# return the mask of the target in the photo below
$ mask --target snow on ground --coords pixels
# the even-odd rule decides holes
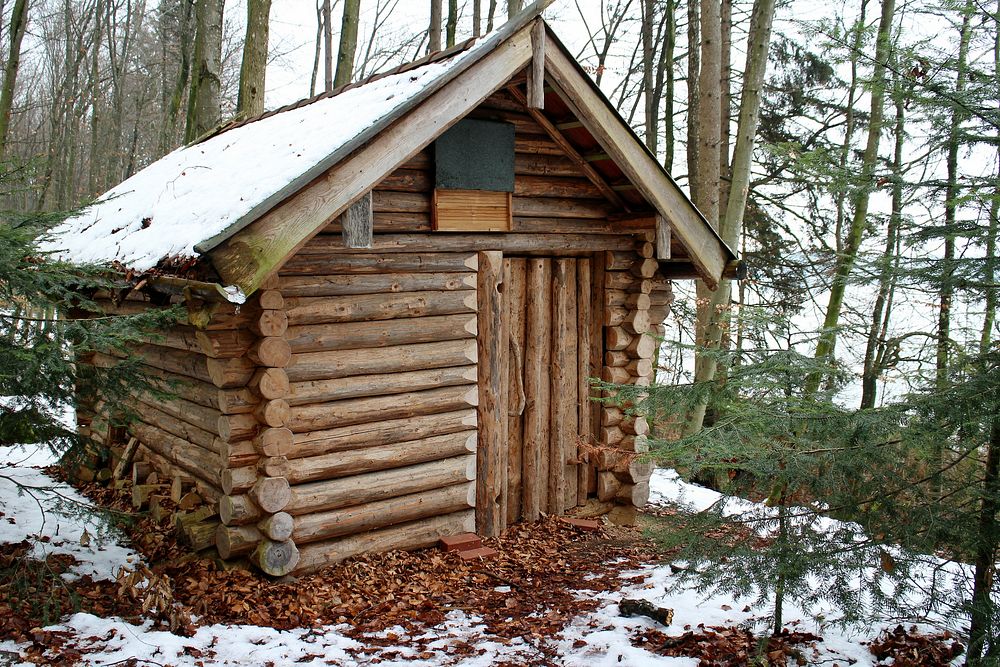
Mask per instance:
[[[344,625],[283,631],[252,626],[209,626],[199,628],[193,637],[183,637],[124,621],[79,612],[47,630],[69,632],[86,665],[117,665],[130,658],[170,665],[286,665],[361,665],[377,661],[382,665],[456,665],[484,667],[502,662],[515,663],[538,657],[538,650],[519,639],[506,644],[487,635],[480,619],[455,610],[445,622],[418,635],[432,640],[427,648],[415,648],[403,628],[383,632],[395,645],[370,647],[344,635]],[[576,617],[559,636],[546,639],[547,647],[559,655],[563,664],[593,667],[631,665],[694,666],[695,659],[662,657],[632,645],[629,637],[639,630],[656,629],[675,636],[698,626],[750,624],[768,615],[769,609],[723,595],[703,596],[691,590],[675,590],[672,570],[661,565],[621,573],[629,582],[621,591],[596,594],[603,604],[593,612]],[[43,449],[16,448],[3,452],[0,470],[0,509],[7,515],[0,520],[0,541],[19,541],[34,534],[50,535],[52,542],[41,546],[46,550],[70,553],[82,562],[78,571],[111,578],[121,564],[137,557],[127,549],[112,542],[84,547],[79,542],[85,528],[93,536],[99,528],[77,515],[58,514],[49,510],[53,493],[80,502],[82,497],[32,466],[49,462]],[[879,628],[856,628],[846,631],[820,625],[792,603],[785,610],[789,629],[820,633],[824,640],[805,652],[810,664],[871,666],[875,663],[864,642],[877,636]],[[683,482],[672,470],[657,470],[651,481],[653,504],[679,504],[700,510],[723,498],[716,492]],[[623,597],[640,598],[674,610],[674,623],[667,629],[648,619],[619,617],[618,603]],[[55,490],[37,501],[14,493],[8,478]],[[458,641],[472,643],[481,654],[473,656],[449,648]],[[0,651],[19,651],[16,643],[0,641]],[[353,650],[371,648],[359,657]]]

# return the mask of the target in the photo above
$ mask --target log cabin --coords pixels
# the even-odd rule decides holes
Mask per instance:
[[[511,524],[588,508],[627,523],[648,498],[651,467],[635,455],[648,450],[646,421],[592,399],[591,378],[647,386],[653,376],[657,337],[672,302],[672,280],[699,278],[711,286],[737,269],[737,259],[544,22],[541,0],[494,32],[387,72],[249,120],[233,122],[149,165],[57,229],[51,249],[69,260],[111,262],[129,275],[136,289],[106,304],[114,313],[181,303],[188,317],[135,350],[152,377],[172,384],[170,401],[135,396],[140,419],[127,428],[139,460],[165,479],[188,479],[220,518],[213,539],[222,558],[246,557],[268,574],[306,573],[365,551],[430,546],[446,535],[472,531],[495,537]],[[79,421],[92,439],[108,444],[111,406],[81,400]],[[90,364],[113,364],[113,357],[96,354]]]

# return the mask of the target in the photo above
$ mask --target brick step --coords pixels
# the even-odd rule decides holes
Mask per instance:
[[[462,533],[460,534],[442,537],[440,541],[441,548],[445,551],[460,551],[481,548],[482,544],[481,538],[477,535],[473,533]]]
[[[483,546],[477,548],[462,550],[458,551],[458,556],[464,560],[482,559],[494,556],[499,552],[492,548]]]
[[[586,532],[598,532],[602,527],[602,523],[598,520],[567,517],[564,517],[560,519],[565,523],[579,530]]]

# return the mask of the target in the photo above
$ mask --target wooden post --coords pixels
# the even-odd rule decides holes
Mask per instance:
[[[592,289],[592,261],[588,258],[577,260],[577,355],[577,388],[576,395],[578,415],[578,432],[579,440],[589,444],[591,439],[591,416],[589,395],[590,357],[592,347],[590,338],[593,300]],[[576,467],[577,473],[577,505],[581,506],[586,503],[588,492],[588,465],[583,461],[578,447],[576,458],[581,461]]]
[[[504,424],[506,417],[500,401],[503,385],[502,347],[506,340],[503,335],[501,291],[503,255],[498,251],[481,251],[479,255],[479,271],[477,280],[479,309],[478,320],[478,344],[479,422],[480,436],[477,460],[477,491],[476,524],[478,534],[487,537],[497,537],[502,530],[503,514],[500,503],[502,492],[502,453],[506,444],[503,440]]]
[[[569,507],[576,505],[576,467],[569,462],[575,457],[577,427],[576,384],[577,367],[576,354],[576,262],[571,259],[560,259],[555,261],[553,272],[552,324],[552,352],[550,402],[551,413],[548,511],[559,516]]]
[[[345,247],[350,248],[372,248],[373,226],[372,194],[369,190],[357,201],[349,207],[340,217],[342,228],[342,234]]]
[[[542,20],[538,19],[532,27],[531,34],[531,44],[532,50],[531,61],[528,69],[527,98],[529,108],[540,110],[544,109],[545,81],[544,73],[545,69],[545,26]]]
[[[522,464],[523,505],[522,516],[526,521],[538,520],[547,496],[547,453],[549,433],[549,390],[548,375],[550,356],[551,298],[551,259],[527,259],[526,296],[526,332],[524,365],[526,402]]]
[[[657,214],[655,218],[655,228],[656,246],[655,257],[659,260],[667,260],[671,259],[671,250],[670,246],[671,240],[671,229],[668,221],[661,215]]]
[[[525,389],[525,319],[526,297],[526,259],[505,259],[505,267],[509,265],[509,278],[505,277],[504,295],[506,324],[508,332],[508,352],[509,376],[507,407],[507,469],[506,516],[508,525],[517,522],[521,516],[523,453],[523,433],[524,415],[527,405],[527,397]]]

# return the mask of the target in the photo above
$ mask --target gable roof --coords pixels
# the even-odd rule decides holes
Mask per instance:
[[[464,116],[531,62],[530,24],[552,0],[540,0],[498,30],[486,36],[343,89],[242,122],[233,123],[200,142],[175,150],[109,191],[96,204],[56,228],[46,248],[71,261],[116,261],[140,273],[175,260],[205,254],[224,282],[249,293],[330,220]],[[669,220],[699,273],[713,285],[733,255],[561,44],[549,31],[555,48],[546,50],[546,72],[570,105],[588,109],[587,114],[574,110],[616,161],[638,160],[639,164],[620,166],[652,205]]]

